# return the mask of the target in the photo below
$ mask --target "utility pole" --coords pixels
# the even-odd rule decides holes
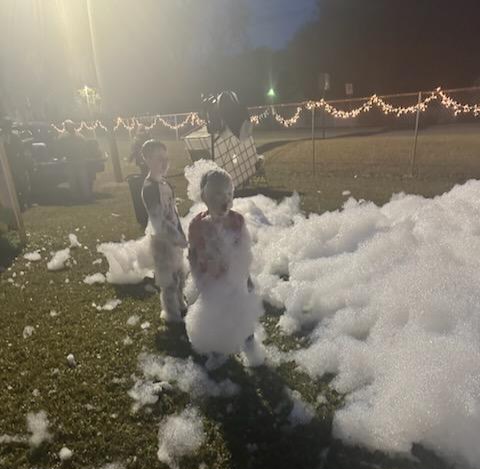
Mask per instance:
[[[105,94],[105,90],[97,53],[94,23],[92,11],[92,0],[87,0],[87,8],[89,28],[91,45],[96,79],[99,90],[103,100],[103,108],[107,118],[107,135],[114,174],[115,181],[119,183],[123,181],[122,169],[120,163],[118,147],[113,127],[113,118],[110,114],[110,106]]]

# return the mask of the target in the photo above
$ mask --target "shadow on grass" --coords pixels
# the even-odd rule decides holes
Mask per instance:
[[[275,369],[264,366],[254,369],[245,369],[238,361],[230,360],[227,366],[214,373],[220,378],[228,377],[241,386],[242,391],[229,404],[220,400],[209,400],[205,408],[205,414],[219,425],[225,443],[232,457],[231,468],[271,468],[282,469],[319,467],[323,450],[329,446],[331,431],[331,418],[317,415],[306,425],[291,426],[288,420],[292,405],[285,391],[286,381]]]
[[[157,333],[155,339],[155,346],[158,351],[166,355],[184,359],[192,355],[193,355],[196,361],[202,360],[199,356],[195,356],[195,354],[188,339],[184,322],[178,323],[167,323],[165,328]]]
[[[116,293],[117,298],[122,299],[131,298],[137,300],[144,300],[159,294],[158,290],[154,284],[154,279],[146,277],[141,283],[137,284],[113,285]]]
[[[207,398],[192,402],[190,395],[183,393],[165,394],[156,405],[153,413],[159,418],[192,404],[198,405],[206,418],[205,422],[209,441],[199,455],[207,467],[227,467],[234,469],[309,469],[313,468],[336,469],[451,469],[436,454],[418,445],[414,445],[412,451],[414,458],[393,457],[379,451],[370,451],[364,448],[346,445],[333,436],[333,419],[336,411],[345,404],[344,397],[336,392],[330,385],[334,375],[326,375],[314,382],[306,375],[298,371],[294,362],[284,363],[277,368],[266,366],[251,369],[245,368],[236,358],[230,358],[222,367],[208,373],[211,379],[218,382],[228,378],[240,386],[241,392],[231,398]],[[184,323],[167,324],[155,337],[155,348],[163,354],[184,359],[190,356],[201,366],[206,359],[193,351],[187,337]],[[315,410],[315,416],[308,424],[292,425],[289,419],[293,406],[291,398],[286,391],[287,387],[297,389]],[[184,458],[182,468],[198,467],[194,459]],[[266,304],[267,314],[277,316],[281,311]],[[325,403],[316,402],[317,395],[324,395]]]
[[[368,451],[367,449],[356,446],[347,446],[340,441],[334,438],[327,454],[325,467],[329,469],[387,469],[391,468],[400,469],[451,469],[454,467],[447,463],[433,452],[418,444],[413,444],[412,449],[413,458],[401,457],[394,457],[379,451]]]
[[[229,454],[229,467],[236,468],[308,469],[319,466],[325,449],[329,446],[331,438],[331,418],[328,414],[315,416],[307,425],[291,426],[287,419],[293,406],[285,390],[287,385],[284,376],[275,369],[264,366],[253,369],[246,369],[237,359],[231,358],[217,370],[209,372],[209,377],[217,382],[229,378],[241,388],[241,392],[232,398],[208,398],[194,403],[200,406],[208,422],[213,422],[217,436],[212,443],[219,451],[210,449],[201,457],[208,467],[217,463],[216,459],[222,448]],[[156,335],[155,342],[157,350],[164,354],[181,358],[192,356],[195,362],[202,365],[206,358],[194,353],[188,341],[184,323],[173,323],[168,325]],[[155,411],[160,416],[164,410],[172,408],[171,396],[165,396],[165,403],[159,402]],[[192,403],[187,395],[179,394],[176,398],[178,406],[185,406]]]

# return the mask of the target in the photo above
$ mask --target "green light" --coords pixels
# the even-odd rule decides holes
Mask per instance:
[[[271,87],[268,92],[267,95],[268,97],[273,98],[276,96],[275,90]]]

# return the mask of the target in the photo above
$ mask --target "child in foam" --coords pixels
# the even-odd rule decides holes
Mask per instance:
[[[208,210],[197,215],[192,221],[189,228],[189,259],[192,275],[199,292],[199,299],[190,307],[186,320],[186,329],[193,347],[198,352],[209,356],[206,367],[213,368],[222,364],[229,355],[243,350],[248,366],[259,366],[264,360],[262,350],[254,335],[255,327],[259,318],[263,313],[261,301],[255,293],[249,274],[249,270],[252,259],[249,235],[242,215],[232,210],[233,200],[233,184],[230,176],[224,170],[216,169],[207,172],[201,179],[201,196]]]
[[[151,237],[151,248],[153,255],[155,267],[155,282],[161,289],[162,317],[167,321],[173,322],[182,321],[182,315],[186,314],[186,307],[183,294],[184,282],[183,251],[188,245],[179,218],[175,203],[175,196],[172,188],[165,178],[169,163],[166,146],[158,140],[149,140],[143,144],[142,151],[144,160],[149,170],[142,189],[142,198],[148,214],[152,232]]]

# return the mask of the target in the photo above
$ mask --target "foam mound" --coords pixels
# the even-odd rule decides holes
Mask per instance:
[[[298,195],[279,203],[262,196],[236,200],[233,208],[244,216],[251,236],[253,253],[252,274],[257,292],[265,301],[284,310],[278,325],[284,335],[301,331],[309,337],[308,347],[279,357],[295,361],[298,367],[315,379],[327,373],[335,374],[332,386],[347,397],[344,407],[335,413],[334,434],[346,442],[392,453],[409,453],[414,443],[419,443],[460,467],[475,467],[480,459],[480,295],[480,182],[470,181],[434,199],[398,194],[382,207],[350,198],[341,210],[307,216],[300,211]],[[197,203],[183,221],[185,225],[203,208]]]

